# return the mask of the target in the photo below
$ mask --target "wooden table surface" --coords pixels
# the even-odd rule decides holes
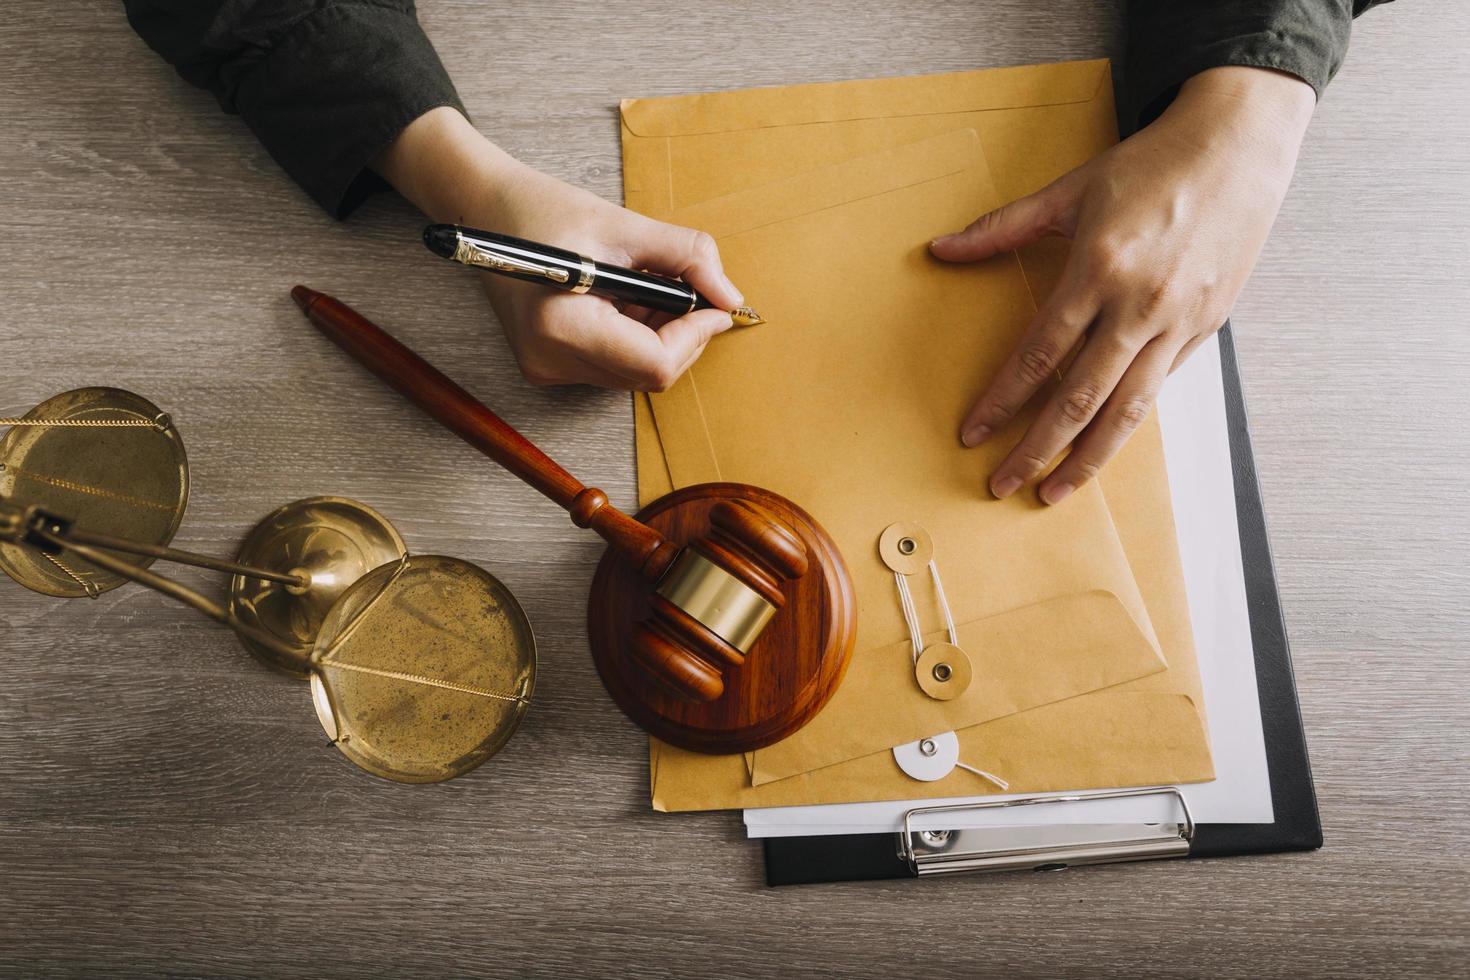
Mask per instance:
[[[0,582],[0,970],[22,976],[81,973],[577,975],[603,973],[935,976],[1136,974],[1238,976],[1465,974],[1470,923],[1470,870],[1466,861],[1469,483],[1470,189],[1470,8],[1400,2],[1360,20],[1348,63],[1320,106],[1274,235],[1236,311],[1237,336],[1327,842],[1321,853],[1067,872],[765,890],[759,853],[733,814],[658,815],[649,811],[644,739],[605,698],[587,655],[582,605],[599,546],[545,502],[402,404],[308,330],[286,292],[298,280],[349,299],[493,404],[540,445],[626,506],[634,503],[631,414],[624,394],[535,390],[522,383],[472,278],[425,259],[410,208],[385,197],[336,225],[289,183],[240,123],[183,83],[132,34],[116,4],[21,0],[0,25],[0,415],[18,412],[61,390],[96,383],[136,389],[172,412],[192,455],[193,496],[177,544],[224,555],[255,520],[285,501],[323,492],[359,498],[392,517],[414,552],[455,554],[485,565],[519,594],[541,638],[538,701],[507,750],[469,778],[424,788],[368,778],[325,744],[303,686],[254,666],[227,631],[139,587],[64,603]],[[1116,55],[1120,23],[1109,5],[941,2],[544,3],[511,5],[423,0],[422,18],[481,128],[522,159],[615,200],[621,194],[615,108],[620,97]],[[83,227],[104,244],[76,262],[56,237]],[[185,573],[186,580],[218,590],[218,577]]]

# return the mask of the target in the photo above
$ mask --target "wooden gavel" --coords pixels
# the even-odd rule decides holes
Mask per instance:
[[[799,536],[759,504],[740,499],[718,500],[708,509],[709,532],[681,548],[655,529],[611,506],[605,493],[580,482],[482,403],[401,343],[342,302],[298,284],[291,295],[316,328],[378,376],[457,435],[568,511],[576,526],[594,530],[654,588],[648,599],[651,614],[633,626],[626,651],[647,673],[682,698],[705,703],[719,699],[725,690],[724,670],[743,666],[748,652],[786,600],[785,586],[808,572],[808,549]]]

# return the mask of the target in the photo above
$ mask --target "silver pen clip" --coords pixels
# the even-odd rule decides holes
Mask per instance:
[[[461,236],[458,242],[454,259],[459,262],[500,272],[510,272],[534,275],[559,284],[566,284],[570,278],[569,272],[561,268],[542,265],[514,257],[497,254],[474,244]]]

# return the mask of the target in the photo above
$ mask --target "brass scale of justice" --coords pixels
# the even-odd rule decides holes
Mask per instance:
[[[410,555],[394,526],[368,506],[343,498],[319,497],[286,504],[249,531],[234,562],[169,548],[188,499],[188,465],[182,441],[168,416],[143,398],[115,388],[89,388],[57,395],[22,418],[0,420],[0,538],[0,568],[21,585],[55,597],[94,596],[133,580],[179,600],[233,629],[251,654],[278,671],[309,680],[315,712],[332,742],[354,763],[375,775],[406,782],[433,782],[466,773],[493,755],[512,737],[531,700],[535,682],[535,641],[526,616],[510,591],[484,569],[456,558]],[[457,435],[568,511],[576,526],[593,530],[609,543],[591,583],[587,623],[592,656],[608,694],[633,722],[673,746],[715,754],[749,751],[777,742],[809,722],[834,694],[854,649],[856,608],[850,576],[834,542],[813,517],[780,495],[741,483],[712,483],[677,490],[630,517],[611,505],[602,490],[586,487],[461,387],[361,315],[331,297],[298,285],[291,294],[312,323],[341,348]],[[159,558],[232,574],[225,603],[216,602],[148,569]]]

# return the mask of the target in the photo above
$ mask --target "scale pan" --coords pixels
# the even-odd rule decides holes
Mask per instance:
[[[528,621],[517,600],[499,580],[474,564],[447,557],[415,554],[377,568],[356,582],[334,605],[323,621],[312,658],[311,689],[319,720],[334,743],[353,763],[376,775],[401,782],[420,783],[445,780],[469,772],[497,752],[513,735],[530,703],[535,681],[535,641]]]
[[[181,523],[187,502],[189,485],[187,458],[179,434],[159,408],[140,396],[117,388],[87,387],[59,394],[38,405],[23,419],[65,424],[13,426],[0,437],[0,493],[23,505],[34,505],[67,517],[89,531],[161,546],[169,543]],[[46,595],[68,598],[100,594],[129,581],[72,556],[54,557],[33,549],[0,543],[0,570],[23,586]],[[154,559],[120,554],[119,559],[146,568]]]
[[[234,576],[229,587],[229,608],[240,621],[303,650],[312,650],[321,624],[335,603],[364,575],[407,554],[404,542],[391,523],[372,508],[344,497],[320,496],[287,503],[263,519],[246,536],[237,555],[239,563],[273,571],[310,577],[310,587],[299,588],[241,575]],[[290,659],[255,641],[241,637],[246,650],[267,665],[302,680],[308,675],[298,660]]]

